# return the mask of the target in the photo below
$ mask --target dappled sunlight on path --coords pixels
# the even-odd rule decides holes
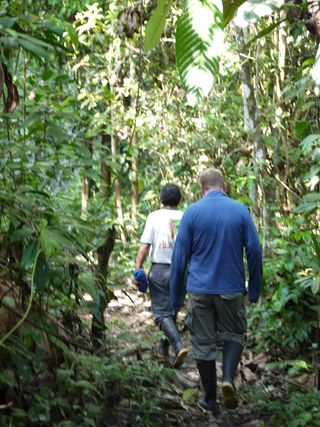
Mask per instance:
[[[126,290],[115,290],[116,300],[111,301],[106,312],[106,322],[111,336],[117,337],[117,346],[116,353],[121,355],[124,363],[134,363],[135,359],[150,367],[150,376],[154,369],[165,370],[164,380],[168,381],[168,385],[163,383],[163,389],[159,390],[161,401],[161,408],[155,414],[155,426],[200,426],[204,427],[223,426],[232,426],[253,427],[258,426],[261,421],[261,415],[259,411],[255,411],[254,404],[247,401],[246,396],[242,394],[241,387],[247,382],[257,382],[257,376],[251,369],[245,355],[236,380],[236,385],[239,390],[240,404],[236,410],[227,410],[221,405],[222,413],[217,417],[201,413],[196,404],[198,398],[202,393],[196,364],[192,357],[190,344],[187,331],[183,327],[184,312],[178,314],[178,326],[181,331],[182,340],[190,351],[183,366],[176,370],[157,362],[157,343],[161,335],[153,321],[150,306],[150,300],[148,296],[127,288]],[[119,416],[116,423],[109,426],[127,426],[144,425],[132,423],[132,416],[129,422],[131,410],[143,417],[143,409],[128,403],[128,399],[123,399],[120,403],[118,410]],[[220,391],[221,380],[222,376],[221,362],[218,358],[217,365],[218,387],[218,400],[222,402]]]

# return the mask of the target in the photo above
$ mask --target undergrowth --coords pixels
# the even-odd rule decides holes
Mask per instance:
[[[276,427],[301,427],[306,426],[315,427],[320,425],[320,409],[319,405],[320,397],[320,391],[315,390],[311,391],[291,390],[279,392],[277,388],[272,389],[265,386],[248,385],[242,388],[242,393],[250,403],[254,406],[254,410],[264,414],[269,421],[261,422],[261,426]]]

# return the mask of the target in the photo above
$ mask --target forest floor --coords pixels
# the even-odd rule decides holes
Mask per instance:
[[[150,368],[149,376],[155,375],[155,393],[160,397],[150,419],[150,404],[148,417],[142,404],[138,405],[127,398],[119,399],[117,407],[113,409],[111,418],[104,425],[109,427],[136,426],[169,426],[238,427],[271,426],[267,415],[259,410],[257,403],[261,396],[255,394],[254,388],[250,393],[250,384],[258,387],[262,384],[260,375],[269,357],[262,353],[254,356],[248,350],[244,352],[238,374],[235,382],[238,391],[240,404],[236,410],[226,410],[221,403],[221,414],[216,417],[202,413],[195,403],[202,392],[196,364],[192,357],[190,344],[187,331],[183,330],[183,323],[184,313],[179,313],[178,324],[181,328],[182,340],[190,351],[183,365],[178,369],[174,370],[157,361],[156,357],[158,340],[160,336],[157,328],[153,322],[148,296],[130,289],[125,291],[116,290],[116,300],[111,301],[108,307],[106,317],[106,323],[110,327],[109,332],[120,344],[116,351],[123,355],[122,360],[129,365],[135,360]],[[221,367],[221,359],[217,358],[218,400],[222,402],[220,389],[222,372]],[[142,386],[141,393],[145,392],[146,388]]]

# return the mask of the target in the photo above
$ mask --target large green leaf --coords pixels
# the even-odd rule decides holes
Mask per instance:
[[[6,29],[14,27],[13,26],[16,22],[18,18],[17,17],[13,17],[3,16],[0,19],[0,30],[2,29]]]
[[[47,258],[63,253],[63,248],[73,248],[73,241],[69,240],[68,236],[64,235],[64,234],[61,230],[52,228],[51,229],[43,227],[40,234],[40,240],[41,246]]]
[[[34,280],[35,286],[37,290],[43,290],[46,286],[48,281],[49,275],[49,269],[44,252],[41,251],[41,252],[37,258],[37,259],[34,272]]]
[[[35,231],[31,228],[26,227],[22,228],[14,230],[10,237],[10,242],[15,242],[23,240],[26,237],[31,236],[34,232]]]
[[[57,126],[54,122],[50,122],[47,129],[47,135],[53,139],[60,142],[62,141],[66,141],[68,140],[68,136],[61,127]]]
[[[311,153],[315,150],[320,147],[320,134],[311,134],[304,138],[301,143],[303,155],[307,155]]]
[[[41,59],[47,59],[49,58],[48,51],[45,50],[45,49],[38,45],[28,40],[18,38],[18,42],[22,48],[23,47],[26,50],[32,53],[36,56]]]
[[[222,6],[222,2],[217,0],[209,0],[205,1],[197,0],[185,0],[183,8],[183,12],[177,24],[176,45],[176,51],[177,65],[182,82],[187,92],[188,101],[192,106],[207,96],[213,85],[215,77],[218,73],[219,58],[223,51],[224,40]]]
[[[294,210],[295,213],[309,214],[314,212],[318,210],[320,206],[320,192],[315,192],[307,194],[303,198],[303,203],[302,203],[297,207]]]
[[[75,29],[71,24],[67,23],[65,23],[67,33],[68,33],[70,40],[74,45],[77,48],[79,46],[79,42],[78,35]]]
[[[320,278],[318,277],[314,277],[312,282],[311,287],[312,292],[314,295],[318,293],[320,288]]]
[[[246,0],[223,0],[223,15],[224,23],[226,26],[229,22],[234,16],[239,7],[244,3],[245,3]]]
[[[6,38],[13,38],[23,49],[27,50],[35,55],[41,59],[49,59],[49,51],[54,51],[54,47],[49,43],[37,38],[24,33],[18,32],[10,28],[3,31],[10,37]]]
[[[159,43],[162,34],[164,30],[167,15],[170,10],[172,4],[172,0],[158,0],[157,7],[153,12],[147,24],[146,29],[144,43],[144,47],[145,51],[151,50],[153,48]]]
[[[21,265],[24,269],[25,268],[31,267],[36,257],[37,253],[39,249],[39,241],[37,240],[33,240],[28,243],[28,244],[24,249],[21,261]]]
[[[52,45],[51,44],[47,42],[32,36],[22,33],[18,32],[16,33],[18,38],[21,39],[25,40],[38,46],[40,46],[46,49],[54,51],[52,50],[54,50]]]

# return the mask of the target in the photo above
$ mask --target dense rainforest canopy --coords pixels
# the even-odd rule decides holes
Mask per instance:
[[[320,425],[319,391],[320,385],[320,109],[320,15],[318,0],[269,0],[265,1],[165,0],[116,1],[100,0],[3,0],[0,6],[0,90],[2,106],[0,116],[0,268],[0,426],[123,426],[199,425],[209,420],[193,413],[193,398],[198,389],[197,381],[156,362],[152,349],[159,335],[150,319],[148,296],[140,296],[131,281],[136,251],[147,214],[159,206],[158,193],[163,183],[174,182],[183,190],[182,210],[200,197],[198,175],[204,167],[219,167],[227,178],[230,196],[246,204],[255,218],[264,252],[264,279],[260,304],[247,307],[249,329],[246,358],[241,369],[241,387],[246,414],[225,414],[219,425],[244,425],[291,426]]]

